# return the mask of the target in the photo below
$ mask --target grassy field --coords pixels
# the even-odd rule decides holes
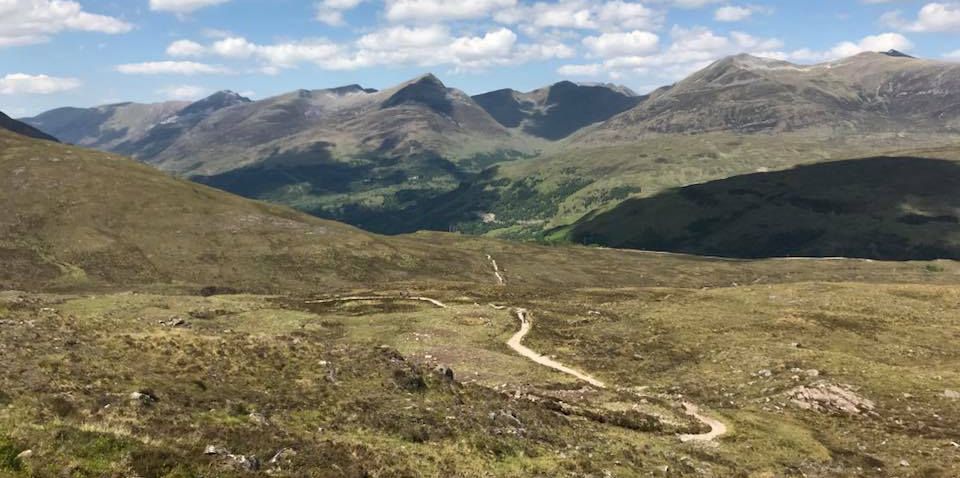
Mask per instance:
[[[309,305],[304,295],[159,295],[147,292],[116,292],[96,295],[7,292],[0,295],[0,343],[8,372],[0,378],[0,476],[237,476],[269,473],[274,476],[625,476],[955,476],[960,470],[960,452],[955,445],[960,403],[945,394],[960,387],[958,267],[952,263],[877,263],[862,261],[725,261],[612,251],[525,246],[527,250],[495,251],[511,286],[497,287],[493,278],[473,284],[402,285],[326,290],[322,296],[422,294],[443,300],[449,308],[391,300]],[[530,308],[536,325],[526,344],[617,386],[599,391],[516,355],[504,344],[519,326],[509,310],[495,310],[489,303]],[[861,413],[802,409],[792,399],[798,388],[836,386],[873,405]],[[676,434],[704,431],[678,407],[682,400],[694,401],[729,426],[731,432],[710,444],[681,444]],[[584,277],[551,285],[536,276],[574,274],[575,264],[554,259],[565,255],[582,262]],[[621,263],[620,280],[603,276],[607,260]],[[453,380],[434,370],[438,365],[454,370]]]
[[[125,158],[0,134],[0,258],[0,361],[0,477],[122,477],[279,476],[302,477],[629,477],[662,476],[953,477],[960,473],[958,320],[960,265],[954,262],[876,262],[865,260],[730,260],[574,246],[544,246],[433,232],[388,238],[171,178]],[[594,388],[516,354],[506,343],[521,325],[511,308],[528,308],[534,324],[525,345],[610,385]],[[684,402],[694,403],[729,429],[712,443],[683,443],[679,436],[707,432],[705,424],[683,412]],[[310,299],[370,295],[388,299],[312,304]],[[508,284],[499,286],[487,255],[495,258]],[[422,296],[441,300],[447,307],[396,299]]]

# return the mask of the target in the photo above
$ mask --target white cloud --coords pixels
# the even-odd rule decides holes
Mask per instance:
[[[721,22],[737,22],[745,20],[752,16],[753,11],[750,7],[736,6],[732,6],[728,5],[717,9],[714,16],[715,20]]]
[[[150,0],[149,5],[151,10],[156,11],[163,11],[181,14],[189,13],[199,9],[229,2],[231,0]]]
[[[16,46],[48,42],[51,36],[64,31],[81,31],[117,34],[129,32],[134,27],[130,24],[113,17],[89,13],[77,2],[68,0],[0,0],[0,47]]]
[[[242,37],[229,37],[216,42],[208,49],[211,53],[226,58],[236,60],[254,58],[265,64],[269,69],[263,71],[269,74],[276,74],[280,68],[291,68],[301,63],[312,63],[321,65],[328,61],[335,60],[341,52],[341,46],[323,39],[307,39],[302,41],[262,45],[253,43]]]
[[[199,45],[199,50],[193,45],[186,49],[237,61],[252,60],[261,63],[256,69],[264,74],[274,75],[287,68],[293,68],[301,64],[313,64],[327,70],[348,70],[380,66],[393,66],[397,65],[427,67],[439,65],[451,65],[456,70],[475,70],[497,65],[510,65],[557,58],[570,58],[576,55],[575,50],[555,39],[542,39],[538,42],[520,42],[517,34],[509,28],[495,28],[478,35],[455,36],[446,25],[394,26],[368,33],[350,43],[334,43],[324,39],[315,39],[265,45],[256,44],[242,37],[232,37],[219,40],[208,46]]]
[[[432,47],[442,45],[450,41],[450,33],[447,27],[437,25],[425,27],[394,27],[381,30],[365,35],[357,41],[357,45],[364,49],[377,50]]]
[[[618,0],[612,1],[560,0],[556,2],[536,2],[498,11],[494,16],[497,21],[506,24],[517,24],[533,30],[553,28],[612,31],[644,29],[653,29],[659,27],[664,17],[663,13],[646,7],[642,3]]]
[[[448,20],[459,20],[481,18],[488,16],[496,11],[516,6],[518,0],[386,0],[385,14],[388,20],[399,22],[406,21],[427,22],[431,23]]]
[[[595,77],[600,75],[604,70],[603,64],[595,63],[593,64],[587,64],[565,65],[560,67],[557,71],[560,75],[567,76],[580,76]]]
[[[611,57],[649,54],[656,51],[659,46],[659,37],[655,34],[644,31],[633,31],[624,33],[605,33],[599,36],[586,37],[583,41],[584,45],[596,56],[607,58]]]
[[[357,7],[364,0],[323,0],[317,4],[316,15],[317,20],[330,26],[341,26],[346,25],[342,14]]]
[[[905,20],[900,11],[888,12],[881,17],[881,21],[890,27],[909,32],[960,32],[960,3],[929,3],[922,7],[917,16],[916,20]]]
[[[51,94],[75,89],[82,85],[80,81],[74,78],[69,78],[53,77],[45,75],[32,75],[21,73],[15,73],[0,77],[0,94],[8,95],[23,94]]]
[[[201,44],[188,40],[179,40],[170,44],[166,50],[166,55],[174,57],[197,57],[202,55],[206,52],[206,48]]]
[[[948,53],[947,53],[942,56],[946,59],[951,60],[960,60],[960,50],[955,50],[955,51]]]
[[[116,71],[124,74],[135,75],[187,75],[210,74],[221,74],[229,72],[223,67],[190,61],[159,61],[155,62],[149,62],[125,64],[116,66]]]
[[[511,54],[518,38],[514,31],[504,28],[486,33],[483,37],[464,37],[458,38],[450,45],[450,53],[456,58],[458,62],[467,63],[478,61],[485,61],[492,58],[505,57]]]
[[[618,80],[627,75],[644,76],[647,80],[654,81],[671,82],[684,77],[725,56],[746,52],[766,55],[781,48],[783,44],[780,40],[768,38],[760,38],[741,32],[733,32],[728,36],[720,35],[703,27],[685,28],[676,25],[670,32],[671,43],[665,47],[659,47],[651,42],[637,41],[634,49],[623,46],[624,42],[607,42],[601,47],[601,42],[594,42],[592,46],[588,45],[594,55],[605,58],[602,63],[583,65],[567,65],[558,70],[563,74],[596,77],[604,76]],[[607,38],[613,39],[618,37],[607,34]]]
[[[194,101],[203,98],[209,94],[209,90],[203,87],[192,85],[176,85],[164,87],[156,92],[168,100],[175,100]]]

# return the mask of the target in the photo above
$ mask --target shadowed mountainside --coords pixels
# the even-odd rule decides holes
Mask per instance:
[[[960,198],[956,193],[960,187],[960,165],[954,162],[919,158],[871,158],[816,164],[778,172],[751,174],[668,191],[650,198],[628,200],[610,211],[587,218],[572,227],[570,238],[576,242],[614,247],[746,258],[785,256],[829,257],[840,256],[892,260],[960,259]]]
[[[57,139],[25,123],[13,119],[1,112],[0,113],[0,129],[4,129],[24,136],[51,141],[58,141]]]
[[[624,88],[610,85],[581,85],[566,81],[527,93],[523,93],[510,89],[505,89],[474,96],[473,99],[500,123],[507,128],[518,129],[530,135],[550,140],[560,140],[587,126],[604,121],[637,105],[645,99]]]

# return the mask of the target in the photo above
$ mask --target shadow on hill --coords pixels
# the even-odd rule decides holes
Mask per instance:
[[[960,163],[934,159],[881,157],[823,163],[777,172],[750,174],[672,190],[653,197],[628,200],[612,210],[583,220],[572,228],[569,236],[574,242],[612,247],[742,258],[761,258],[791,256],[820,257],[838,256],[890,260],[960,259]]]

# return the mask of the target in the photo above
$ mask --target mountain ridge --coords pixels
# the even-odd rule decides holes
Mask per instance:
[[[0,129],[4,129],[15,133],[37,139],[41,139],[55,142],[59,142],[58,139],[26,123],[14,119],[1,112],[0,113]]]

